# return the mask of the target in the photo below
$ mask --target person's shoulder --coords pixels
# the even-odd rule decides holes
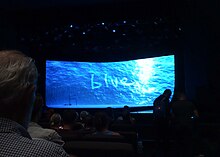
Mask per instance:
[[[165,96],[161,95],[159,96],[155,99],[153,103],[154,105],[158,105],[160,102],[161,104],[161,102],[164,97]]]
[[[103,134],[108,135],[121,135],[117,132],[113,132],[115,131],[106,130],[108,131],[103,132]]]
[[[35,127],[31,128],[32,127],[28,128],[28,130],[29,132],[34,129],[36,130],[35,133],[35,135],[37,130],[39,133],[37,133],[43,137],[53,138],[54,137],[60,137],[56,130],[47,128],[41,128],[43,127],[39,128],[41,127],[37,128]]]
[[[58,135],[57,131],[53,129],[46,128],[42,128],[42,131],[46,132],[48,135]]]
[[[119,120],[123,120],[123,118],[124,117],[120,116],[116,119]]]
[[[158,96],[155,100],[156,101],[160,101],[166,96],[163,95]]]
[[[120,136],[120,133],[116,132],[113,132],[112,130],[112,135]]]
[[[32,142],[32,144],[35,149],[35,151],[36,155],[43,156],[47,157],[45,156],[61,157],[67,157],[69,156],[62,147],[62,146],[53,142],[48,141],[43,139],[33,139]]]

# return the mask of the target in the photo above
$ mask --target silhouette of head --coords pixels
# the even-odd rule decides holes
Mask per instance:
[[[60,114],[58,113],[54,113],[50,118],[50,122],[51,126],[59,126],[61,124],[62,120],[62,118]]]
[[[106,129],[108,129],[109,123],[110,123],[110,119],[106,113],[104,112],[97,112],[94,117],[94,125],[97,131],[102,131]]]
[[[71,109],[66,109],[68,110],[64,110],[63,114],[62,118],[63,116],[63,122],[66,123],[71,124],[77,120],[78,116],[77,117],[77,112],[76,111]]]
[[[81,111],[80,113],[80,117],[81,121],[84,121],[85,117],[90,114],[86,111]]]
[[[169,89],[166,89],[163,93],[164,96],[168,98],[170,98],[170,97],[172,93],[173,92]]]

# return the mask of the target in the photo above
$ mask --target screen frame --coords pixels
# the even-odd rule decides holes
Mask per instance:
[[[152,106],[148,106],[144,107],[131,107],[134,112],[139,111],[152,110]],[[174,87],[175,89],[176,81],[176,56],[173,54],[168,54],[170,55],[155,56],[153,57],[159,57],[173,55],[174,57],[174,66],[175,64],[174,69],[174,78],[175,76],[174,81]],[[73,61],[80,62],[85,62],[84,60],[82,61],[67,59],[65,59],[65,61],[69,61],[73,62],[71,61],[75,62]],[[45,101],[46,99],[46,84],[45,85]],[[133,59],[130,60],[143,59],[145,58],[143,58],[135,58]],[[115,62],[115,60],[111,61],[103,61],[106,62]],[[51,60],[55,60],[53,59],[47,59],[44,61]],[[63,61],[63,59],[61,60],[57,60],[56,58],[56,61]],[[144,57],[147,58],[154,58],[152,57]],[[88,61],[91,62],[98,62],[96,61]],[[119,60],[122,61],[128,61],[126,60]],[[76,108],[79,109],[85,109],[83,108]],[[95,109],[93,108],[87,108],[90,109]],[[46,78],[45,77],[45,81],[46,83]],[[53,107],[48,107],[51,108]],[[46,68],[46,65],[45,66]],[[46,104],[46,101],[45,102]]]

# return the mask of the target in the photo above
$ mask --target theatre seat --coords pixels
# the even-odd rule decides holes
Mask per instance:
[[[110,142],[92,141],[70,141],[72,142],[67,142],[64,146],[64,148],[68,154],[74,154],[80,157],[89,157],[87,156],[94,157],[114,157],[118,156],[123,157],[135,157],[135,152],[133,147],[132,144],[116,142]]]
[[[65,130],[59,130],[58,133],[62,138],[62,140],[66,141],[64,142],[78,140],[82,139],[83,135],[80,131]]]
[[[110,130],[115,131],[124,131],[137,132],[137,126],[135,125],[129,124],[125,124],[115,123],[110,126]]]
[[[119,131],[117,132],[121,134],[120,135],[124,137],[124,141],[127,143],[128,143],[132,144],[135,150],[137,149],[137,147],[138,137],[137,132],[129,131]]]
[[[126,138],[125,140],[124,136],[112,135],[85,135],[82,139],[82,140],[89,141],[97,141],[112,142],[119,142],[124,143],[126,142]]]

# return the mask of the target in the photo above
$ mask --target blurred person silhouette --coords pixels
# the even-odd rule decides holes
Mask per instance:
[[[195,143],[197,139],[196,138],[198,133],[197,131],[196,124],[199,117],[199,115],[198,111],[195,106],[191,101],[187,99],[185,92],[180,91],[175,94],[173,99],[174,99],[171,104],[172,125],[172,126],[178,150],[177,152],[177,156],[181,157],[188,156],[194,156],[194,152],[197,147],[198,143]]]
[[[88,114],[85,118],[84,130],[82,131],[86,134],[91,134],[95,132],[94,121],[94,117],[93,116],[89,114],[89,116]]]
[[[39,123],[45,123],[49,124],[50,120],[50,118],[55,112],[56,111],[52,108],[48,108],[47,106],[44,106],[42,110],[42,115],[39,121],[41,122]]]
[[[130,108],[126,105],[125,105],[122,110],[121,116],[118,117],[116,121],[116,123],[125,124],[135,124],[135,118],[132,117],[130,113]]]
[[[40,139],[32,139],[30,135],[27,131],[28,126],[31,117],[36,90],[37,88],[38,72],[33,59],[23,54],[22,52],[14,50],[4,50],[0,52],[0,106],[0,139],[1,143],[0,150],[1,153],[0,156],[4,157],[13,156],[29,156],[38,157],[36,156],[46,157],[50,156],[57,157],[64,157],[68,156],[68,155],[61,146],[52,142],[46,140]]]
[[[60,114],[58,113],[54,113],[50,118],[50,128],[54,129],[55,130],[63,129],[62,122],[62,118]]]
[[[42,94],[37,93],[33,108],[32,114],[31,121],[28,126],[28,131],[31,137],[34,138],[38,138],[43,139],[57,143],[63,145],[64,143],[64,142],[61,137],[56,131],[52,129],[48,129],[44,128],[38,124],[40,117],[41,119],[42,109],[44,105],[43,98],[41,95]]]
[[[74,130],[79,130],[83,129],[83,125],[79,122],[77,122],[78,117],[78,113],[75,110],[71,109],[68,109],[64,110],[64,111],[62,115],[63,121],[63,129],[66,130],[71,130],[76,131]]]
[[[172,93],[170,89],[165,89],[167,90],[164,90],[163,94],[162,94],[155,99],[153,103],[153,116],[154,120],[167,120],[168,117],[169,119],[170,113],[170,100],[169,100]]]
[[[156,140],[157,148],[156,153],[161,153],[164,157],[168,156],[169,143],[170,129],[169,131],[170,123],[170,100],[169,100],[172,93],[170,89],[165,89],[163,93],[156,98],[153,103],[153,117],[155,132],[156,136]]]
[[[85,124],[85,119],[87,115],[88,117],[89,113],[89,112],[84,110],[80,112],[80,121],[84,127]]]
[[[105,112],[96,112],[94,116],[94,124],[96,131],[94,134],[95,135],[120,135],[119,133],[111,131],[109,129],[110,118],[108,116]]]
[[[198,118],[199,118],[199,114],[198,111],[192,101],[188,100],[186,94],[183,92],[176,92],[178,93],[174,96],[174,100],[171,104],[171,110],[172,110],[171,114],[175,121],[182,124],[188,123],[187,124],[193,120],[191,119]]]
[[[108,114],[109,118],[110,116],[111,122],[112,124],[115,120],[115,116],[114,109],[111,107],[107,107],[105,110],[106,114]]]

